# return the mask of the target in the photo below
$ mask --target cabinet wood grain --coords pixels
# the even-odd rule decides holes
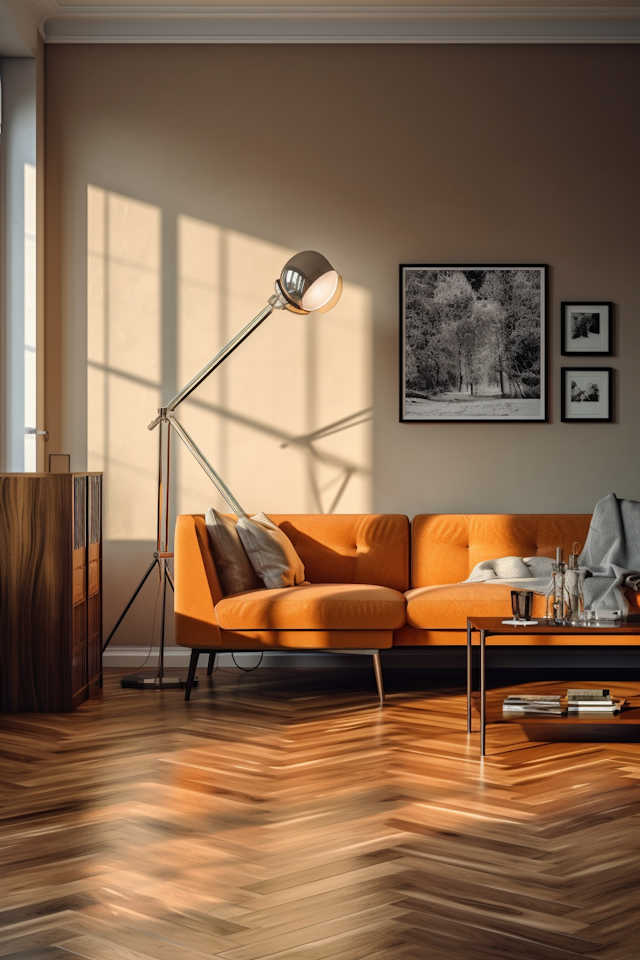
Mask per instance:
[[[101,475],[84,474],[0,474],[0,712],[59,712],[72,710],[89,696],[90,687],[101,680],[101,600],[100,579],[101,531]]]

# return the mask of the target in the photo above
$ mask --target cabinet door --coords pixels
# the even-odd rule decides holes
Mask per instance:
[[[88,644],[88,680],[90,684],[96,681],[101,675],[102,642],[101,563],[102,531],[101,500],[101,476],[88,476]]]
[[[72,479],[69,475],[30,476],[13,474],[0,476],[0,712],[51,712],[72,710],[74,704],[72,695],[73,651],[75,628],[72,615],[73,572],[72,563],[73,542]]]
[[[73,480],[73,551],[72,555],[73,579],[72,599],[73,607],[72,666],[72,691],[74,707],[88,697],[88,652],[87,648],[88,632],[88,557],[87,534],[87,477],[74,475]]]

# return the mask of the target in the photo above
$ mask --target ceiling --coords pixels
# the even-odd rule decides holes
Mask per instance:
[[[0,56],[31,56],[36,53],[38,30],[47,43],[128,42],[293,42],[379,42],[530,42],[640,42],[640,4],[622,0],[611,3],[593,0],[494,0],[490,5],[481,0],[466,0],[465,4],[449,0],[427,5],[421,0],[404,0],[400,6],[391,0],[335,0],[253,0],[250,4],[223,0],[91,0],[0,0]]]

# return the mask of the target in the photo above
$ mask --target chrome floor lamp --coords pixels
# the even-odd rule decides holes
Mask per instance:
[[[313,311],[323,313],[331,309],[339,300],[342,290],[342,279],[325,257],[314,251],[304,251],[289,259],[275,283],[275,292],[261,311],[225,345],[167,405],[159,409],[157,417],[149,424],[148,430],[158,429],[159,450],[158,463],[157,542],[152,561],[109,635],[103,647],[103,653],[156,565],[160,574],[161,614],[159,654],[157,671],[153,675],[134,674],[122,679],[122,686],[146,689],[158,689],[184,686],[184,681],[164,678],[164,648],[167,583],[174,590],[173,578],[168,563],[173,556],[169,549],[170,541],[170,477],[171,431],[176,433],[237,516],[247,516],[245,511],[206,457],[176,418],[175,410],[243,341],[247,339],[273,311],[285,309],[300,315],[307,315]]]

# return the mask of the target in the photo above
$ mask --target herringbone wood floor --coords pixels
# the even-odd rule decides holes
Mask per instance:
[[[115,676],[107,677],[103,698],[88,702],[73,715],[0,717],[2,800],[0,863],[0,957],[24,960],[68,960],[72,956],[103,960],[326,960],[440,960],[489,958],[639,960],[640,748],[637,744],[543,743],[529,740],[519,725],[496,725],[488,732],[489,758],[478,761],[478,735],[466,736],[462,691],[392,692],[383,711],[377,708],[373,676],[329,670],[236,672],[228,669],[204,680],[187,705],[179,692],[121,690]],[[640,694],[640,684],[611,684],[617,694]]]

